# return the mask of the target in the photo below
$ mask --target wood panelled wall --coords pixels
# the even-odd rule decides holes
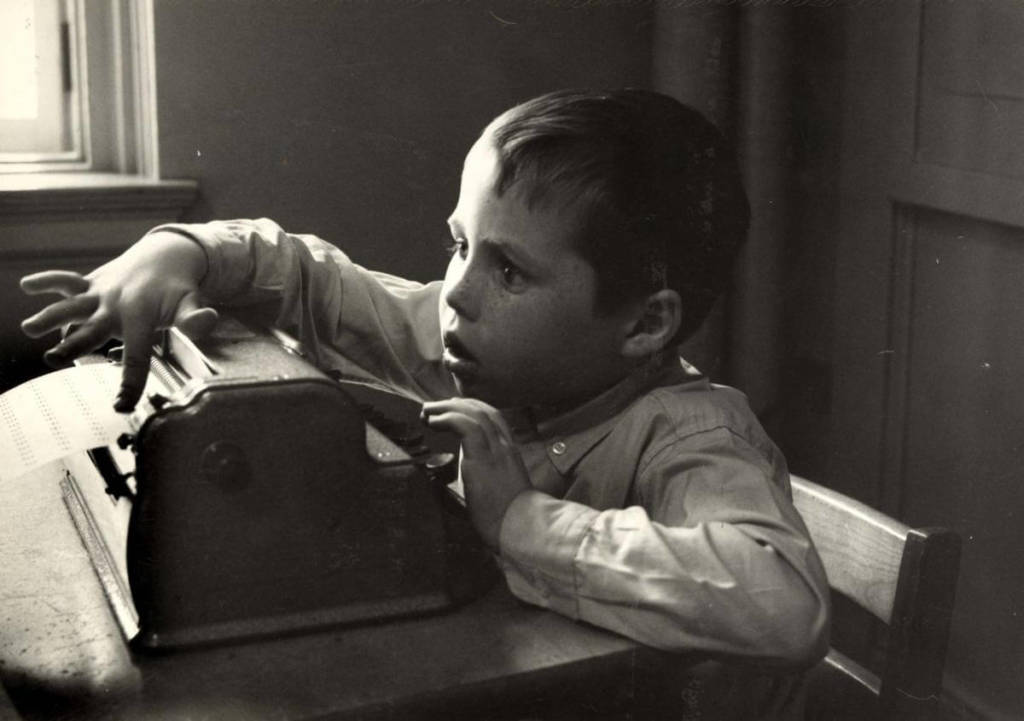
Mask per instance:
[[[985,719],[1016,719],[1024,714],[1024,580],[1018,557],[1024,545],[1024,494],[1018,481],[1024,448],[1024,332],[1024,175],[1018,147],[1024,108],[1024,13],[1016,2],[909,3],[849,7],[844,13],[844,44],[839,221],[832,328],[832,432],[825,480],[914,525],[945,525],[963,536],[964,548],[947,668],[947,687],[952,705]]]

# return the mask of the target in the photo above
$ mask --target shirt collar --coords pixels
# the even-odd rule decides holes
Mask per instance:
[[[683,359],[669,355],[659,362],[643,366],[592,399],[561,415],[534,422],[531,413],[525,409],[502,411],[517,438],[520,442],[531,441],[544,443],[547,456],[560,473],[565,474],[588,452],[613,429],[622,411],[640,397],[657,387],[701,380],[706,381],[705,377]]]

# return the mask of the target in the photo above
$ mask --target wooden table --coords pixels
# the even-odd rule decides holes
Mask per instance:
[[[488,594],[451,613],[162,655],[136,655],[128,650],[60,496],[58,467],[49,466],[0,487],[0,674],[8,695],[23,718],[180,720],[403,718],[487,718],[507,713],[514,716],[554,701],[570,708],[580,698],[585,705],[567,717],[586,718],[595,715],[585,710],[628,701],[636,680],[648,664],[685,663],[685,659],[659,654],[613,634],[517,602],[500,581]]]

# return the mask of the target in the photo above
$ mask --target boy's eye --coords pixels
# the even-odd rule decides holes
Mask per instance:
[[[523,272],[514,264],[508,261],[502,261],[501,266],[501,273],[503,282],[509,287],[514,289],[521,287],[525,280]]]
[[[446,250],[449,256],[457,254],[461,258],[465,258],[467,247],[467,241],[462,238],[446,238]]]

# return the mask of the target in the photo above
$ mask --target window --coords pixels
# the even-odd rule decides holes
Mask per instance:
[[[10,0],[0,6],[0,24],[4,37],[0,47],[0,147],[14,159],[23,159],[29,161],[58,158],[72,152],[79,141],[70,131],[81,124],[78,117],[70,117],[78,108],[73,96],[67,63],[70,25],[65,14],[66,4],[54,0]]]
[[[0,4],[0,173],[62,171],[87,171],[156,176],[155,123],[152,64],[152,0],[3,0]]]

